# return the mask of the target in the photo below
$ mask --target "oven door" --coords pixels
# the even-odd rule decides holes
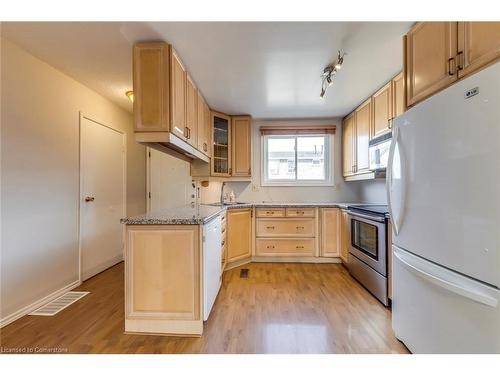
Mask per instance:
[[[349,212],[350,223],[351,227],[351,241],[349,249],[350,253],[382,275],[387,276],[387,260],[386,237],[386,222],[385,218],[361,214],[356,212]]]

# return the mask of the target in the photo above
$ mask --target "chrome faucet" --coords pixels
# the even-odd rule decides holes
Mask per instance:
[[[226,182],[222,182],[221,189],[220,200],[220,204],[223,205],[224,205],[224,189]]]

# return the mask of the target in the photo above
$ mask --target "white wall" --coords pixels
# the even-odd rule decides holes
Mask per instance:
[[[357,191],[356,186],[344,182],[342,177],[341,130],[341,119],[337,118],[329,119],[277,120],[256,120],[252,121],[253,143],[252,183],[240,182],[236,183],[234,182],[228,183],[226,192],[233,190],[240,201],[259,202],[279,202],[283,201],[294,202],[350,202],[358,200]],[[265,187],[261,186],[261,136],[259,130],[261,126],[271,126],[277,126],[324,125],[337,125],[336,133],[334,136],[334,178],[335,186],[321,187]],[[259,191],[253,191],[252,186],[257,187]]]
[[[17,311],[78,279],[78,218],[79,196],[79,111],[102,122],[127,132],[127,215],[133,215],[145,212],[145,148],[134,141],[132,115],[86,87],[26,52],[4,38],[1,43],[1,109],[1,226],[1,282],[0,317],[4,319]]]

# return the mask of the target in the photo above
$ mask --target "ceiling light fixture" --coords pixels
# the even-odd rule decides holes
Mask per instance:
[[[322,76],[322,84],[320,96],[322,98],[324,97],[327,88],[332,85],[333,81],[333,77],[341,68],[343,63],[344,57],[347,54],[339,49],[337,58],[334,62],[330,64],[325,67]]]
[[[134,92],[130,90],[131,91],[126,91],[126,93],[125,94],[132,103],[134,102]]]

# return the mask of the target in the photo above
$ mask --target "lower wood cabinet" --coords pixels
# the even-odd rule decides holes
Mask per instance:
[[[196,225],[131,225],[126,228],[125,272],[125,332],[137,332],[183,334],[201,334],[203,329],[201,290],[201,284],[200,227]]]
[[[311,257],[315,255],[315,238],[300,239],[278,238],[256,238],[256,256],[306,256]]]
[[[232,209],[227,211],[227,262],[229,263],[251,257],[252,253],[252,209],[248,209]]]
[[[350,224],[348,215],[347,210],[341,210],[340,215],[340,232],[339,230],[340,238],[340,257],[345,264],[348,260],[349,248],[351,240],[350,237]]]
[[[320,208],[320,229],[321,227],[320,254],[323,257],[339,257],[340,251],[339,231],[340,227],[340,208]]]

